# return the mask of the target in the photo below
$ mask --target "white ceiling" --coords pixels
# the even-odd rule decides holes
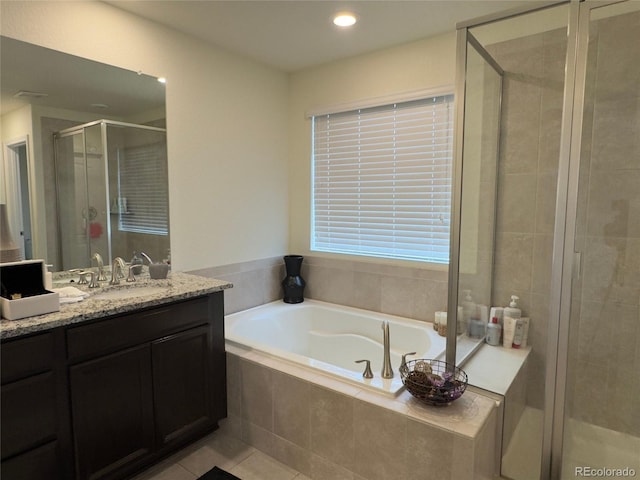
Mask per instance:
[[[108,4],[162,24],[228,50],[285,71],[290,72],[331,61],[417,40],[455,30],[456,23],[540,2],[535,0],[407,0],[291,0],[287,1],[259,0],[103,0]],[[360,21],[349,29],[340,29],[332,24],[332,18],[338,12],[347,10],[354,12]]]

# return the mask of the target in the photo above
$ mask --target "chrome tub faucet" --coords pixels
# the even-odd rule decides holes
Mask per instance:
[[[385,319],[382,324],[383,336],[384,353],[383,366],[381,374],[382,378],[388,379],[393,378],[394,374],[391,364],[390,355],[390,345],[389,326],[389,322]]]

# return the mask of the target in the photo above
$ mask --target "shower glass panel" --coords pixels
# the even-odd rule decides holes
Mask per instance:
[[[169,234],[168,173],[166,147],[166,135],[164,130],[137,128],[115,124],[108,124],[106,130],[109,160],[108,167],[109,171],[110,225],[111,250],[114,257],[119,256],[125,259],[130,259],[134,251],[144,251],[156,262],[169,257]]]
[[[159,128],[102,120],[61,131],[54,135],[56,154],[56,168],[61,264],[62,270],[91,267],[93,254],[99,253],[106,264],[118,256],[126,260],[131,259],[134,251],[143,251],[157,262],[169,258],[169,236],[168,173],[166,147],[166,130]]]
[[[562,479],[573,479],[586,476],[609,478],[640,475],[640,186],[640,47],[640,5],[635,1],[582,10],[581,19],[588,28],[581,37],[582,48],[587,50],[585,72],[578,180],[577,209],[574,248],[582,267],[574,269],[572,288],[562,461]]]
[[[90,125],[84,129],[85,143],[87,197],[88,201],[87,214],[89,250],[91,254],[99,252],[107,263],[111,257],[108,225],[107,221],[109,214],[108,205],[109,199],[107,189],[107,174],[103,131],[102,124]]]
[[[484,328],[478,332],[473,326],[478,319],[487,322],[488,308],[491,304],[491,282],[493,271],[493,253],[495,222],[497,175],[502,84],[502,69],[472,35],[468,32],[467,37],[464,134],[463,132],[463,154],[458,291],[459,304],[463,305],[462,314],[457,320],[457,333],[456,364],[461,365],[466,357],[484,343]]]
[[[90,254],[88,235],[89,221],[87,207],[88,203],[87,182],[87,164],[85,154],[85,132],[81,130],[67,135],[56,137],[56,171],[58,206],[59,210],[64,213],[59,216],[59,227],[62,239],[61,246],[61,254],[65,261],[63,269],[86,267]]]
[[[56,160],[56,174],[59,218],[60,248],[63,270],[90,267],[92,253],[99,253],[108,262],[110,258],[110,245],[106,219],[108,218],[108,193],[106,187],[106,162],[103,146],[102,127],[98,122],[79,129],[62,132],[55,136]]]

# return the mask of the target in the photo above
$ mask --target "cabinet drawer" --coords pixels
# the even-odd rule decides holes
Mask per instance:
[[[56,405],[54,377],[53,372],[48,372],[2,386],[1,393],[1,450],[3,459],[19,453],[50,440],[54,440],[56,433]]]
[[[71,361],[87,358],[150,341],[181,330],[187,327],[208,323],[208,297],[200,297],[195,299],[138,312],[71,328],[67,332],[67,340],[68,356]]]
[[[57,442],[53,441],[2,463],[1,469],[3,478],[9,479],[32,480],[48,480],[65,478],[58,455]]]
[[[46,333],[35,336],[3,342],[0,351],[0,355],[2,368],[1,375],[1,382],[3,384],[52,369],[54,361],[54,341],[52,333]]]

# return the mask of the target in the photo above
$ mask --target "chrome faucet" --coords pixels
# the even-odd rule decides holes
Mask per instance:
[[[389,325],[388,321],[384,320],[382,324],[383,335],[384,349],[384,353],[383,366],[381,374],[382,378],[388,379],[393,378],[394,374],[391,364],[390,357],[390,346]]]
[[[96,272],[90,271],[88,272],[84,272],[85,274],[89,274],[91,279],[88,286],[90,288],[97,288],[100,286],[97,280],[98,276]]]
[[[111,279],[109,283],[112,285],[117,285],[121,282],[119,279],[124,277],[125,261],[120,257],[116,257],[113,261],[111,271]]]
[[[144,252],[140,252],[141,257],[142,255],[148,262],[150,266],[153,262],[149,256],[145,253]]]
[[[95,252],[91,258],[92,261],[95,260],[97,264],[98,268],[98,274],[97,281],[106,281],[107,279],[104,272],[104,267],[103,260],[100,254]]]

